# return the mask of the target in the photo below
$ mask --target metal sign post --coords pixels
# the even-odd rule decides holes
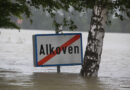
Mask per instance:
[[[57,73],[60,73],[60,66],[57,66]]]

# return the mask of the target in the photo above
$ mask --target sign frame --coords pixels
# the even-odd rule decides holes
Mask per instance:
[[[82,38],[82,34],[80,33],[64,33],[62,34],[36,34],[32,36],[33,38],[32,37],[33,41],[33,58],[34,66],[36,67],[40,67],[53,66],[69,66],[78,65],[82,65],[83,63],[83,49]],[[42,65],[38,65],[38,55],[37,50],[38,52],[37,45],[37,37],[40,36],[61,36],[62,35],[80,35],[80,39],[79,37],[80,41],[81,51],[81,63],[77,63],[63,64],[54,64]]]

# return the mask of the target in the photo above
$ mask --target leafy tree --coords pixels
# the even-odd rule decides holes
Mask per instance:
[[[111,15],[115,15],[116,18],[117,16],[120,20],[124,20],[126,17],[130,17],[130,0],[15,0],[15,2],[11,2],[10,0],[1,0],[0,3],[0,11],[3,14],[4,18],[0,17],[0,27],[12,27],[19,28],[12,22],[11,22],[9,17],[12,15],[16,16],[20,18],[21,18],[21,14],[25,14],[28,18],[31,15],[29,10],[28,6],[38,8],[36,9],[40,9],[41,6],[43,10],[43,12],[48,12],[53,19],[54,24],[56,28],[56,33],[59,33],[59,28],[60,26],[67,27],[65,26],[69,27],[70,30],[75,30],[77,27],[74,22],[75,21],[67,16],[69,16],[73,15],[73,12],[71,12],[70,8],[72,8],[77,11],[80,12],[86,12],[86,11],[91,9],[92,11],[92,13],[90,27],[88,38],[88,42],[86,47],[86,51],[84,57],[84,62],[82,66],[81,73],[82,76],[87,76],[89,77],[94,76],[94,77],[98,75],[99,65],[100,65],[103,42],[104,34],[105,33],[104,26],[111,23],[110,16]],[[61,11],[68,13],[68,15],[64,15],[62,21],[57,21],[56,18],[57,14],[59,10],[63,10]],[[10,7],[5,7],[8,5]],[[9,24],[11,23],[12,25]],[[4,10],[5,8],[5,12]]]
[[[29,18],[31,14],[31,13],[26,3],[26,0],[0,0],[0,28],[15,28],[20,29],[16,24],[15,22],[11,20],[11,18],[16,17],[20,19],[22,18],[22,14],[26,14],[24,15]]]

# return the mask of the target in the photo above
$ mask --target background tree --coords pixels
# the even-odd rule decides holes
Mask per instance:
[[[81,73],[81,75],[86,76],[97,76],[98,74],[99,66],[101,59],[102,48],[103,44],[103,40],[105,31],[104,29],[104,25],[107,24],[111,23],[109,16],[111,15],[115,15],[116,18],[117,16],[120,20],[124,20],[126,16],[129,17],[130,17],[130,0],[16,0],[11,2],[10,0],[6,0],[4,1],[2,0],[0,6],[1,4],[0,9],[3,15],[4,14],[5,14],[4,21],[3,18],[0,18],[0,22],[1,26],[0,27],[12,27],[19,28],[14,23],[10,21],[10,16],[12,15],[21,18],[21,14],[26,13],[24,14],[28,17],[30,17],[31,14],[29,10],[30,7],[36,7],[34,8],[39,9],[42,7],[43,12],[48,12],[53,19],[53,23],[56,28],[55,29],[57,34],[59,31],[59,27],[68,27],[68,29],[73,30],[74,30],[78,27],[75,24],[73,19],[67,16],[70,16],[74,14],[74,12],[71,12],[70,8],[74,9],[75,11],[82,12],[86,12],[86,11],[91,9],[92,11],[92,13],[90,27],[88,38],[88,42],[86,47],[86,51],[84,57],[84,62],[82,66]],[[64,15],[62,19],[59,22],[56,18],[57,14],[60,10],[68,14],[69,15]],[[14,8],[14,5],[16,9],[9,9],[9,7],[4,7],[8,5],[8,6],[12,8]],[[12,25],[7,24],[7,23],[11,23]],[[3,11],[5,8],[6,12]],[[4,22],[6,23],[1,23]]]
[[[21,29],[16,25],[15,21],[12,20],[12,18],[17,18],[22,19],[22,15],[24,14],[28,19],[30,17],[31,13],[26,3],[26,0],[0,0],[0,28],[14,28]]]

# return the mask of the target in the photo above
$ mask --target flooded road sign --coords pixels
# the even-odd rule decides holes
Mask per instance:
[[[34,61],[34,66],[38,67],[41,66],[60,66],[77,65],[81,65],[83,61],[82,44],[82,37],[81,33],[66,33],[64,34],[39,34],[33,35],[33,45]]]

